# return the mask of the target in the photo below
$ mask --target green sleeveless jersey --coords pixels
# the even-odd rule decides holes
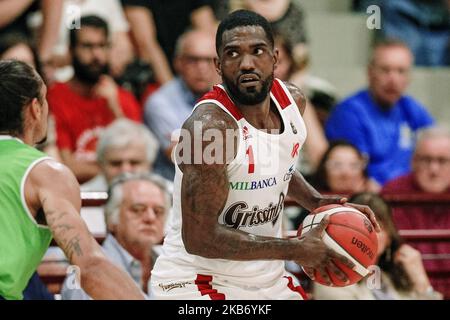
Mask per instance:
[[[45,154],[23,143],[19,140],[6,136],[0,136],[0,296],[6,299],[23,299],[22,293],[32,275],[41,261],[50,243],[52,236],[50,230],[45,226],[38,225],[28,208],[25,202],[24,188],[26,178],[33,167],[41,161],[49,158]]]

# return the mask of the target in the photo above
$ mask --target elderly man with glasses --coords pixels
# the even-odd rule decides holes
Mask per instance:
[[[105,218],[109,233],[103,243],[102,247],[105,254],[113,263],[128,273],[141,289],[148,294],[148,284],[153,264],[157,258],[156,246],[162,242],[164,235],[164,226],[170,205],[170,197],[163,179],[155,175],[144,173],[125,173],[114,179],[110,187],[108,200],[105,206]],[[65,281],[61,293],[63,300],[86,300],[91,298],[76,284],[75,274],[70,274]]]
[[[388,182],[382,190],[382,194],[388,195],[393,194],[430,194],[439,195],[450,194],[450,129],[442,127],[435,127],[422,130],[419,135],[412,161],[412,172]],[[406,206],[393,209],[393,218],[398,229],[450,229],[450,207],[433,204],[424,206]],[[427,272],[432,275],[433,271],[444,270],[450,271],[450,244],[446,242],[414,242],[414,246],[422,253]],[[436,290],[450,293],[450,279],[443,278],[439,279],[431,277],[431,281]],[[440,258],[431,260],[425,258],[431,255]]]

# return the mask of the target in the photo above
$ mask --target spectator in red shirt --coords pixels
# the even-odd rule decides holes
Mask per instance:
[[[57,83],[49,90],[48,97],[49,105],[55,119],[57,135],[57,144],[60,150],[63,161],[75,174],[79,182],[84,182],[95,176],[99,171],[96,161],[95,153],[97,140],[103,129],[117,118],[125,117],[141,122],[141,111],[138,103],[132,94],[119,87],[108,74],[109,47],[107,22],[96,16],[86,16],[81,18],[80,23],[81,28],[70,30],[70,50],[74,72],[73,78],[65,83]]]
[[[419,135],[415,151],[412,162],[412,172],[409,174],[390,181],[382,190],[382,194],[415,194],[419,193],[442,194],[450,194],[450,131],[445,128],[436,127],[423,130]],[[393,209],[394,220],[398,229],[450,229],[450,207],[431,205],[416,207],[412,206],[400,207]],[[425,257],[430,254],[450,254],[450,244],[443,242],[414,242],[413,244],[422,254]],[[425,259],[425,267],[432,277],[432,271],[443,270],[450,271],[450,259],[432,260]],[[450,280],[442,279],[431,277],[432,283],[436,290],[446,293],[446,297],[450,295]]]

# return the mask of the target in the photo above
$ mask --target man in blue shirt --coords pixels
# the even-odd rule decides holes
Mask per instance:
[[[420,129],[434,124],[434,120],[425,107],[411,97],[403,95],[410,81],[410,73],[413,62],[413,57],[408,47],[404,44],[398,41],[387,40],[376,45],[368,68],[368,74],[369,88],[358,92],[344,100],[334,108],[326,124],[326,135],[329,140],[344,139],[354,144],[369,157],[368,171],[370,176],[374,178],[382,185],[389,180],[404,174],[410,171],[410,163],[415,144],[415,133]]]
[[[175,50],[175,56],[174,65],[179,76],[164,85],[146,101],[145,108],[144,120],[147,126],[154,132],[158,139],[162,149],[158,157],[154,166],[154,171],[169,180],[173,180],[175,171],[170,156],[176,141],[172,141],[171,137],[173,132],[181,127],[184,122],[190,115],[196,102],[200,97],[211,89],[213,85],[219,82],[219,77],[214,66],[214,59],[216,55],[215,49],[214,34],[205,33],[201,31],[188,31],[179,38]]]

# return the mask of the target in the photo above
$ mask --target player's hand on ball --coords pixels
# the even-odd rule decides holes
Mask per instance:
[[[352,207],[358,210],[362,213],[368,217],[374,227],[376,232],[378,233],[381,232],[381,229],[377,221],[374,213],[370,207],[365,205],[361,205],[352,203],[346,203],[348,202],[344,203],[345,206]]]
[[[355,267],[354,263],[350,261],[350,260],[331,249],[323,242],[322,237],[329,222],[329,217],[327,216],[323,218],[318,226],[312,229],[300,238],[302,249],[302,257],[295,262],[302,266],[304,270],[310,278],[314,280],[315,276],[314,275],[317,271],[327,284],[331,286],[332,282],[329,275],[329,272],[335,274],[337,278],[344,282],[348,282],[348,279],[344,272],[332,261],[335,260],[339,261],[351,269]]]
[[[352,207],[358,210],[362,213],[368,217],[374,227],[376,232],[380,232],[381,230],[374,213],[369,207],[365,205],[361,205],[347,202],[349,200],[345,197],[332,195],[323,195],[319,202],[319,207],[324,206],[330,204],[340,204],[346,206]]]

